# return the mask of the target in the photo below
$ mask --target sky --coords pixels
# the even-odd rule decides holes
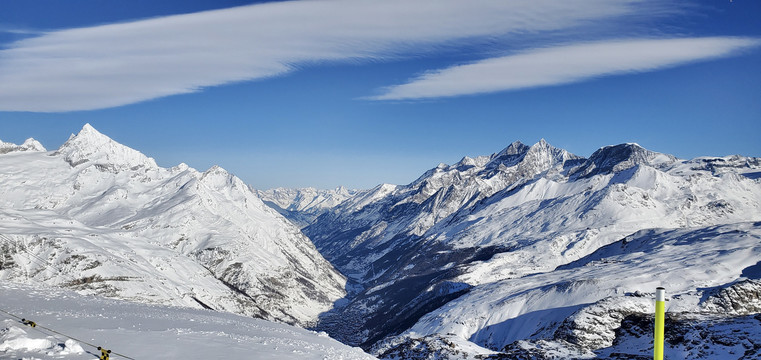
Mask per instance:
[[[167,168],[183,162],[201,171],[218,164],[259,190],[277,187],[369,188],[381,183],[406,184],[440,163],[454,164],[463,157],[495,154],[516,140],[531,145],[543,138],[552,145],[586,157],[602,146],[630,142],[684,159],[735,154],[761,157],[761,0],[656,1],[652,0],[396,0],[374,1],[354,0],[259,2],[235,0],[28,0],[0,2],[0,141],[20,143],[31,136],[53,151],[87,123],[119,142],[140,151]]]

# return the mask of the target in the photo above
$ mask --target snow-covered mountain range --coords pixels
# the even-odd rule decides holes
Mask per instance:
[[[89,304],[137,322],[130,312],[151,312],[144,329],[108,331],[101,318],[97,326],[63,320],[65,327],[149,341],[147,334],[160,327],[162,333],[177,333],[178,344],[212,338],[226,346],[237,346],[228,340],[252,342],[255,349],[280,357],[366,358],[363,354],[306,331],[190,309],[168,310],[156,304],[210,309],[312,327],[350,345],[360,345],[383,359],[456,359],[651,358],[652,293],[658,285],[668,289],[666,355],[670,358],[713,359],[755,359],[761,357],[761,193],[761,159],[739,156],[680,159],[629,143],[603,147],[585,159],[542,141],[530,146],[517,142],[494,154],[438,165],[409,185],[382,185],[365,191],[298,189],[254,190],[218,166],[201,173],[183,164],[170,168],[159,167],[154,160],[111,139],[87,125],[54,152],[31,139],[20,145],[0,142],[0,279],[3,304],[55,324],[61,312],[83,315],[74,305],[55,310],[30,308],[22,298],[54,286],[84,294],[155,304],[151,308],[79,297],[56,290],[45,302]],[[70,359],[84,356],[78,344],[34,337],[13,319],[2,317],[6,327],[0,330],[0,351],[17,357],[45,353]],[[207,326],[193,327],[195,316],[209,320]],[[223,329],[228,320],[243,330]],[[213,356],[208,348],[193,355]],[[35,294],[27,302],[40,305]],[[268,331],[286,335],[268,337]]]
[[[291,189],[287,188],[278,188],[266,190],[257,190],[258,196],[268,205],[279,212],[301,228],[309,225],[318,217],[327,211],[337,206],[344,201],[356,194],[359,190],[353,190],[340,187],[330,190],[323,190],[312,188]]]
[[[322,215],[302,231],[312,239],[322,254],[351,279],[351,294],[341,307],[322,317],[320,327],[345,342],[371,348],[378,357],[426,358],[464,352],[473,356],[525,356],[604,357],[627,348],[634,341],[616,332],[630,316],[646,316],[651,299],[646,294],[663,285],[670,291],[672,310],[688,316],[707,313],[718,316],[726,312],[706,310],[714,293],[732,294],[738,285],[750,292],[749,300],[726,300],[745,303],[758,301],[761,290],[753,269],[761,258],[761,159],[738,156],[711,157],[683,160],[630,144],[603,147],[586,159],[553,147],[543,140],[531,146],[516,142],[494,155],[463,159],[455,165],[438,165],[407,186],[383,185],[359,193]],[[697,350],[679,342],[668,352]],[[708,315],[698,320],[705,327],[713,321]]]
[[[4,143],[0,147],[0,280],[70,288],[82,293],[158,304],[203,307],[300,325],[313,324],[320,313],[330,309],[334,301],[344,296],[345,278],[326,261],[299,229],[262,202],[254,191],[239,179],[217,166],[201,173],[183,164],[170,168],[159,167],[153,159],[118,143],[88,125],[55,151],[47,151],[37,142],[30,139],[20,146]]]

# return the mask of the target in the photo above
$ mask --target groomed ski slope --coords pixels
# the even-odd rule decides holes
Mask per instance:
[[[358,348],[350,348],[322,334],[287,325],[220,312],[204,310],[141,304],[77,294],[66,290],[40,288],[3,281],[0,285],[0,309],[16,316],[35,321],[38,326],[34,328],[25,325],[18,319],[0,311],[0,359],[92,359],[100,356],[100,351],[86,343],[112,350],[111,359],[126,359],[116,353],[135,359],[315,359],[324,360],[375,359]],[[74,338],[78,341],[50,332],[47,328]]]

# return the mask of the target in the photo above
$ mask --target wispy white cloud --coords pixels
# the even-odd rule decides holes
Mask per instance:
[[[17,27],[12,27],[4,26],[0,24],[0,33],[4,33],[20,35],[40,35],[42,32],[35,30],[25,28]]]
[[[488,59],[469,64],[429,72],[404,84],[385,88],[383,94],[368,98],[374,100],[404,100],[449,97],[572,83],[603,76],[637,72],[646,72],[693,62],[733,55],[743,50],[761,45],[761,40],[753,38],[723,37],[705,37],[699,38],[615,40],[536,49],[513,55]]]
[[[362,59],[383,60],[394,57],[431,52],[437,46],[482,38],[511,37],[548,32],[557,32],[626,16],[647,13],[660,1],[636,0],[535,0],[527,1],[479,0],[327,0],[323,1],[287,1],[92,27],[56,31],[12,43],[0,52],[0,110],[52,112],[96,109],[124,105],[170,95],[194,92],[210,86],[282,75],[305,63]],[[410,84],[390,90],[397,92],[410,88]]]

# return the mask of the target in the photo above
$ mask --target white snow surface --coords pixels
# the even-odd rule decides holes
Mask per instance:
[[[761,258],[761,223],[741,223],[695,229],[663,230],[643,230],[599,250],[579,262],[569,264],[554,271],[511,279],[502,280],[474,287],[469,293],[428,314],[409,330],[409,334],[416,337],[439,333],[456,334],[488,348],[501,348],[518,340],[551,338],[563,321],[587,323],[591,327],[585,336],[599,337],[599,348],[612,346],[613,331],[620,326],[620,319],[597,315],[614,311],[648,314],[653,312],[653,293],[660,285],[667,289],[668,300],[667,311],[699,313],[707,309],[700,303],[705,291],[710,288],[724,287],[744,279],[743,270],[757,264]],[[761,308],[761,303],[746,306]]]
[[[216,166],[202,173],[182,164],[168,169],[157,166],[154,160],[103,135],[87,124],[55,152],[25,151],[20,146],[0,155],[0,249],[0,279],[70,288],[80,292],[149,303],[210,308],[307,326],[316,320],[318,314],[331,308],[333,302],[344,295],[345,278],[332,267],[296,227],[261,201],[253,190],[236,177]]]
[[[405,340],[403,341],[384,343],[382,348],[374,350],[382,355],[378,356],[385,360],[443,360],[447,359],[470,360],[475,360],[484,359],[493,354],[497,354],[497,352],[479,346],[460,337],[453,334],[434,334],[422,337],[398,337],[397,340]]]
[[[545,178],[536,179],[507,197],[498,200],[462,218],[459,226],[437,226],[429,231],[430,237],[461,247],[495,245],[515,247],[515,251],[498,255],[489,261],[474,265],[459,279],[474,285],[526,274],[548,271],[586,255],[599,248],[641,229],[660,228],[691,228],[712,225],[761,220],[761,183],[734,173],[714,175],[690,169],[688,164],[679,164],[665,171],[650,166],[638,165],[613,174],[600,175],[574,181],[557,181]]]
[[[226,313],[206,310],[141,304],[101,298],[97,296],[83,296],[69,291],[5,282],[0,284],[0,309],[16,316],[34,321],[37,325],[33,328],[25,325],[17,318],[0,312],[0,359],[93,359],[101,355],[96,346],[111,350],[111,359],[125,359],[124,355],[134,359],[304,359],[328,360],[374,359],[360,349],[346,346],[330,338],[326,335],[292,326]]]

